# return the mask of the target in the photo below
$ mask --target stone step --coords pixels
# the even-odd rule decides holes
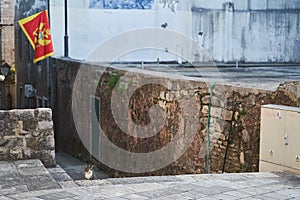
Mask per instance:
[[[70,154],[62,153],[56,153],[56,161],[59,166],[74,180],[85,180],[84,175],[84,170],[85,166],[89,163],[86,163],[69,155]],[[104,179],[108,178],[108,175],[101,170],[99,169],[95,166],[93,169],[94,173],[94,179]]]
[[[44,166],[40,160],[33,159],[35,160],[29,160],[7,161],[0,161],[0,194],[4,195],[21,193],[25,192],[41,190],[60,189],[61,187],[52,176],[49,172]]]

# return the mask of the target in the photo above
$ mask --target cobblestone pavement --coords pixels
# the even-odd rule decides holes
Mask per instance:
[[[281,199],[296,199],[300,200],[300,176],[284,173],[252,173],[230,174],[214,174],[192,175],[170,176],[111,179],[94,180],[90,181],[82,180],[73,181],[71,177],[66,174],[63,169],[58,166],[55,168],[45,169],[39,160],[25,160],[12,162],[0,161],[0,200],[10,200],[14,199],[31,200],[43,199],[41,200],[78,199],[102,199],[113,200],[138,199],[136,200],[153,199],[169,200],[178,199],[200,199],[214,200],[217,199],[240,199],[257,200],[262,199],[266,200]]]

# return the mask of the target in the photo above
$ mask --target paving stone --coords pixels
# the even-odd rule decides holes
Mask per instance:
[[[248,188],[247,181],[240,181],[236,182],[233,182],[227,186],[233,189],[239,190],[242,189]]]
[[[49,176],[43,175],[39,175],[41,176],[24,176],[24,182],[27,186],[30,191],[34,190],[38,190],[55,189],[60,188],[60,186],[56,183],[54,179]]]
[[[43,175],[49,175],[49,173],[44,167],[40,166],[36,167],[24,167],[18,168],[18,172],[22,175],[25,176],[36,175],[34,176]]]
[[[162,189],[155,189],[157,190],[152,190],[138,193],[136,194],[144,197],[152,198],[155,198],[167,196],[177,194],[182,192],[176,190]]]
[[[57,182],[73,181],[73,180],[67,173],[63,172],[64,173],[50,173],[51,177]]]
[[[184,194],[180,193],[181,194],[177,194],[168,196],[153,198],[151,199],[166,200],[172,200],[176,199],[185,200],[193,200],[197,198],[185,196]]]
[[[212,180],[204,180],[198,179],[197,181],[192,184],[194,184],[199,186],[200,187],[208,187],[206,188],[216,186],[216,181]]]
[[[64,181],[62,182],[58,182],[59,186],[63,189],[68,188],[80,187],[73,181]]]
[[[162,184],[154,183],[141,183],[139,184],[131,184],[126,186],[134,192],[134,193],[143,192],[151,190],[162,189],[162,188],[166,188],[168,187]]]
[[[225,194],[219,194],[215,195],[211,195],[210,197],[215,199],[226,200],[233,200],[238,199],[240,198],[231,195]]]
[[[121,197],[117,197],[120,198],[128,200],[147,200],[150,198],[140,196],[135,194],[131,194],[129,195],[125,195]],[[114,200],[113,198],[112,200]]]
[[[207,197],[209,196],[205,195],[193,190],[189,191],[181,194],[184,195],[186,197],[196,199]]]
[[[168,188],[172,190],[176,190],[182,192],[182,193],[190,191],[196,190],[200,187],[199,186],[194,184],[188,183],[183,183],[181,184],[177,183],[179,184],[174,184],[168,187]]]
[[[23,178],[21,175],[16,172],[14,174],[10,174],[6,176],[1,177],[0,182],[0,188],[6,187],[6,186],[10,187],[15,186],[22,184]]]
[[[218,200],[218,199],[210,197],[204,197],[197,199],[198,200]]]
[[[175,176],[152,176],[148,177],[141,177],[131,178],[113,179],[108,179],[107,181],[111,182],[113,184],[128,184],[145,183],[155,183],[172,182],[181,182],[183,181],[179,178]]]
[[[74,182],[79,186],[97,186],[111,184],[109,181],[105,180],[79,180]]]
[[[24,168],[33,167],[44,167],[44,166],[40,160],[36,159],[31,159],[33,160],[20,160],[14,161],[14,163],[17,168],[21,168],[26,167]]]
[[[17,168],[16,167],[13,162],[1,161],[0,162],[0,167],[1,165],[0,170],[0,177],[2,174],[7,175],[7,173],[11,172],[15,172],[13,171]]]
[[[274,200],[274,198],[264,196],[260,195],[256,196],[253,196],[253,198],[256,198],[262,200]]]
[[[0,200],[14,200],[12,198],[4,196],[0,196]]]
[[[270,197],[270,198],[283,200],[292,198],[287,195],[283,195],[275,192],[270,192],[272,193],[263,194],[262,196],[266,197]]]
[[[241,192],[236,190],[237,191],[232,191],[224,193],[225,194],[233,196],[239,198],[247,198],[252,196],[254,196],[250,194],[245,192]]]
[[[238,191],[248,193],[252,195],[258,195],[271,192],[275,191],[275,190],[271,188],[259,187],[250,187],[242,189],[241,189]]]
[[[106,200],[129,200],[127,198],[121,197],[115,197],[111,198],[103,198]]]
[[[18,193],[28,192],[29,191],[26,185],[20,185],[16,186],[11,186],[7,188],[1,188],[0,190],[0,194],[3,195],[8,195]]]
[[[291,197],[300,197],[300,188],[298,189],[286,189],[277,191],[276,193]]]
[[[241,175],[247,178],[253,179],[254,178],[277,178],[280,176],[276,173],[268,172],[261,173],[257,173],[254,172],[250,173],[242,173]]]
[[[181,176],[174,176],[176,177],[180,179],[180,180],[185,182],[186,183],[191,182],[195,182],[194,176],[192,175],[183,175]]]
[[[197,191],[199,191],[199,193],[207,195],[222,193],[230,191],[233,191],[233,189],[231,188],[220,186],[214,186],[212,187],[205,187],[194,189]]]
[[[47,169],[49,173],[65,173],[65,169],[64,171],[59,165],[56,165],[56,167],[48,168]]]
[[[37,196],[36,197],[41,199],[48,200],[57,200],[61,199],[72,198],[77,197],[77,196],[71,193],[65,192],[54,192],[56,193],[51,193],[43,195]]]

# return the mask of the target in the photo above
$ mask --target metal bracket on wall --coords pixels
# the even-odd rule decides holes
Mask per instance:
[[[286,133],[284,137],[284,141],[285,145],[288,145],[288,133]]]
[[[0,29],[2,29],[2,27],[11,27],[15,25],[13,24],[4,24],[0,23]]]

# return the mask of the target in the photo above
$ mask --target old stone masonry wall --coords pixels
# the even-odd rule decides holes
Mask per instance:
[[[15,110],[6,111],[0,110],[0,160],[7,160],[30,159],[40,159],[46,167],[55,166],[55,152],[54,135],[52,117],[52,113],[51,109],[45,108],[39,108],[41,109]]]
[[[251,88],[246,88],[230,85],[215,84],[213,90],[210,83],[200,79],[190,79],[170,74],[164,76],[160,73],[137,70],[123,70],[58,59],[53,61],[54,107],[54,117],[57,148],[83,159],[89,159],[90,155],[101,160],[100,164],[107,172],[116,177],[124,176],[202,173],[217,173],[222,171],[226,146],[228,145],[228,151],[225,168],[225,172],[246,172],[259,171],[260,114],[261,106],[267,104],[287,105],[299,107],[299,88],[297,83],[280,85],[277,90],[263,90]],[[148,160],[129,160],[136,155],[149,155]],[[113,144],[118,149],[114,151],[108,148],[107,143]],[[163,150],[171,144],[174,148],[167,151]],[[131,155],[126,158],[126,154],[120,156],[124,151]],[[208,133],[210,137],[210,148],[208,149]],[[186,149],[180,148],[187,145]],[[96,110],[96,114],[91,115]],[[172,162],[167,162],[169,158]],[[208,130],[208,121],[210,125]]]

